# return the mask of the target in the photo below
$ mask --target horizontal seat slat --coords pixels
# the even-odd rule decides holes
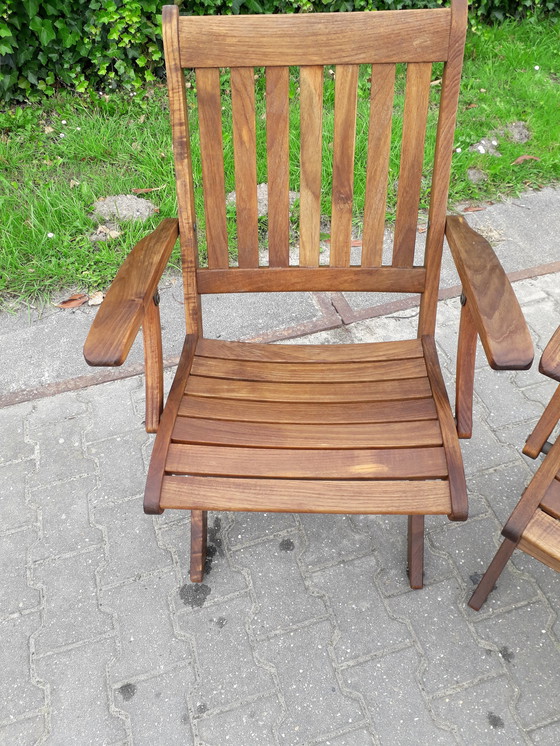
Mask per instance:
[[[369,292],[422,293],[425,287],[426,271],[423,267],[391,267],[387,266],[371,268],[357,267],[338,268],[332,267],[295,267],[263,267],[251,269],[235,267],[227,269],[216,269],[202,268],[196,271],[198,292],[203,294],[258,292],[342,292],[346,291]]]
[[[301,480],[240,479],[189,476],[164,476],[160,505],[162,509],[170,508],[200,510],[227,510],[278,512],[334,513],[355,514],[448,514],[451,508],[448,482],[443,480],[411,481],[404,480],[364,482],[358,481]]]
[[[386,402],[346,402],[342,403],[316,402],[274,402],[221,399],[206,397],[184,396],[180,404],[179,415],[187,417],[201,417],[206,419],[280,423],[337,424],[368,422],[390,422],[437,419],[435,405],[431,398]]]
[[[249,477],[256,477],[344,479],[383,479],[440,478],[448,475],[444,448],[435,448],[360,450],[315,450],[240,448],[188,445],[172,443],[169,448],[165,471],[172,474],[180,474]]]
[[[522,550],[557,571],[560,571],[560,522],[541,510],[537,510],[529,522],[522,535],[518,548]]]
[[[311,345],[269,344],[224,341],[200,338],[196,348],[196,357],[203,357],[255,361],[316,363],[323,362],[358,362],[408,359],[413,358],[423,358],[422,342],[418,339],[400,341],[354,344]]]
[[[410,360],[350,363],[282,363],[246,361],[237,361],[195,357],[191,371],[192,375],[249,381],[290,382],[339,382],[343,383],[373,381],[383,381],[425,377],[427,373],[424,361],[419,358]]]
[[[219,421],[196,418],[177,417],[172,435],[172,441],[178,442],[232,446],[309,449],[401,448],[437,446],[442,444],[441,430],[438,422],[433,420],[413,422],[339,425],[327,428],[321,425],[260,423],[257,427],[252,423]]]
[[[180,62],[183,67],[278,66],[373,63],[377,62],[444,61],[448,56],[451,14],[449,8],[421,10],[362,12],[339,14],[327,19],[331,14],[309,14],[237,16],[183,17],[179,18]]]
[[[384,401],[431,397],[431,389],[427,378],[406,379],[399,381],[363,382],[353,383],[285,383],[251,382],[212,378],[190,375],[185,393],[198,396],[265,401],[305,402]]]

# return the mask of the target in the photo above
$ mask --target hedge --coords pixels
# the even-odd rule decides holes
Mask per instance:
[[[161,0],[0,0],[0,100],[7,102],[32,101],[53,93],[60,85],[79,92],[120,88],[130,89],[137,88],[164,75],[160,30]],[[187,0],[179,3],[183,12],[193,14],[217,14],[369,10],[437,7],[446,4],[446,0],[231,0]],[[472,4],[471,18],[475,23],[500,21],[507,17],[531,16],[537,19],[545,14],[560,15],[560,0],[476,0]]]

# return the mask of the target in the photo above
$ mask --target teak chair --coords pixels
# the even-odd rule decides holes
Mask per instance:
[[[537,424],[527,440],[522,452],[534,459],[542,453],[546,456],[502,530],[504,540],[487,570],[469,601],[469,606],[478,611],[483,605],[510,557],[516,548],[521,550],[560,572],[560,436],[553,445],[548,439],[560,419],[560,386],[558,386]],[[541,358],[539,371],[560,383],[560,326],[548,344]]]
[[[456,521],[467,518],[467,494],[458,437],[470,437],[475,346],[478,334],[493,369],[527,369],[532,361],[532,343],[514,293],[489,244],[460,217],[445,217],[467,17],[466,0],[453,0],[450,8],[406,11],[214,17],[180,17],[176,6],[163,7],[163,32],[172,124],[179,218],[165,220],[136,246],[120,270],[99,311],[85,345],[85,357],[91,365],[121,365],[141,324],[146,352],[146,430],[157,433],[145,488],[145,513],[158,514],[167,508],[191,510],[191,581],[202,581],[205,563],[207,510],[409,515],[409,574],[412,587],[422,587],[424,515],[441,513]],[[200,295],[207,293],[349,290],[421,294],[417,339],[352,345],[266,345],[210,340],[203,337]],[[456,429],[433,343],[444,233],[448,240],[464,286],[465,301],[460,322]],[[158,308],[153,299],[158,281],[178,236],[181,243],[187,335],[175,378],[162,414],[162,363]],[[357,89],[359,65],[371,66],[371,106],[367,163],[358,163],[367,173],[361,265],[350,266]],[[319,266],[322,157],[323,66],[336,65],[330,266]],[[408,63],[393,253],[390,264],[381,264],[396,63]],[[414,257],[432,62],[444,61],[432,179],[426,251],[423,262],[415,264]],[[254,69],[266,67],[266,149],[268,168],[268,266],[260,266],[257,224],[255,94]],[[299,267],[289,264],[289,67],[299,67],[300,147],[300,204]],[[230,68],[235,170],[238,266],[231,266],[228,253],[220,87],[220,69]],[[189,123],[183,68],[195,68],[208,267],[199,266]]]

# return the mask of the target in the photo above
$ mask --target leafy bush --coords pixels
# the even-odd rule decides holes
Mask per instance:
[[[0,0],[0,101],[32,101],[53,93],[58,84],[79,92],[94,89],[135,88],[163,76],[163,59],[160,28],[160,12],[165,0],[46,0]],[[182,11],[192,14],[210,14],[372,10],[438,7],[447,4],[447,0],[186,0],[181,3]],[[502,21],[506,16],[538,18],[545,14],[560,15],[560,0],[473,0],[471,15],[472,23]]]

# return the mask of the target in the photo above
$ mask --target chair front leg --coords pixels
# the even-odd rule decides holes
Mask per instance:
[[[163,408],[163,362],[161,328],[159,306],[159,292],[157,291],[146,307],[142,325],[145,367],[146,400],[145,405],[145,428],[147,432],[152,433],[157,432],[160,419]]]
[[[191,541],[190,564],[190,580],[194,583],[199,583],[203,581],[206,559],[207,535],[207,511],[191,510]]]
[[[547,447],[548,439],[556,425],[560,419],[560,385],[556,390],[531,434],[529,436],[523,449],[524,454],[534,459],[542,452],[547,453],[550,447],[550,442]]]
[[[494,587],[497,580],[517,545],[518,543],[506,538],[502,543],[485,573],[467,604],[477,612],[481,607]]]
[[[419,589],[423,588],[424,545],[424,515],[410,515],[408,518],[408,572],[410,587],[414,589]]]
[[[456,373],[456,421],[458,437],[465,439],[472,438],[472,418],[474,377],[476,354],[477,332],[472,314],[468,306],[466,297],[461,295],[461,310],[457,356]]]

